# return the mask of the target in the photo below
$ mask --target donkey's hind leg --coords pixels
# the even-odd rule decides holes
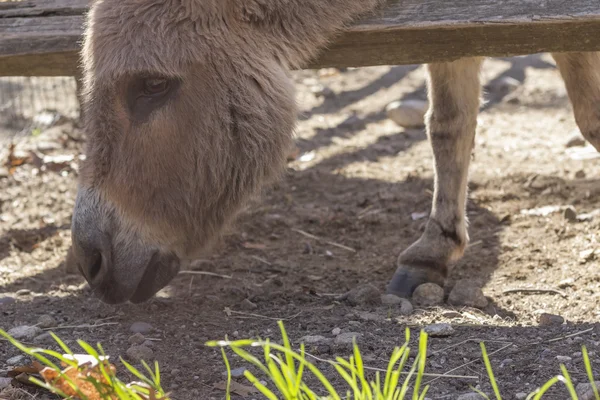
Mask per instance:
[[[423,283],[432,282],[443,285],[447,276],[448,264],[462,257],[468,241],[465,212],[467,191],[468,171],[474,141],[480,102],[481,86],[479,76],[482,58],[468,58],[448,63],[432,64],[428,66],[429,75],[428,86],[431,107],[427,115],[427,131],[433,151],[435,168],[435,187],[431,214],[424,233],[417,241],[399,256],[397,270],[388,287],[388,292],[404,297],[409,297],[417,286]]]
[[[573,107],[576,121],[584,137],[600,152],[600,52],[573,52],[571,53],[554,53],[552,55],[556,62],[565,83],[567,91]]]

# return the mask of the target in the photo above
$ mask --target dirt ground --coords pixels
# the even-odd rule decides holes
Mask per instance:
[[[244,211],[235,227],[209,259],[197,261],[196,269],[230,277],[182,274],[152,301],[142,305],[108,306],[91,297],[81,277],[66,274],[63,262],[70,243],[69,225],[76,191],[77,163],[85,137],[68,119],[36,136],[21,138],[16,151],[32,150],[48,159],[29,161],[0,177],[0,300],[0,328],[36,324],[41,315],[52,315],[60,325],[53,330],[74,347],[77,338],[100,343],[112,357],[125,356],[133,322],[151,323],[154,355],[162,367],[165,388],[174,391],[173,399],[223,399],[224,366],[219,352],[203,345],[209,339],[258,337],[278,339],[277,319],[284,319],[289,334],[296,345],[305,335],[320,335],[331,340],[334,328],[358,333],[367,366],[385,368],[393,347],[403,343],[405,327],[410,326],[415,339],[421,326],[436,322],[450,322],[456,331],[449,337],[430,339],[431,354],[426,372],[434,374],[451,373],[465,378],[431,378],[430,399],[455,399],[472,385],[492,395],[477,341],[486,341],[503,396],[512,400],[520,392],[530,392],[559,372],[559,359],[564,360],[575,382],[587,382],[580,354],[582,343],[588,347],[594,368],[600,369],[599,285],[600,233],[600,163],[590,146],[566,147],[566,142],[578,133],[564,86],[549,56],[545,55],[487,61],[483,74],[489,89],[480,119],[472,168],[468,212],[472,245],[452,271],[447,290],[457,279],[468,278],[479,282],[491,303],[485,310],[452,307],[416,308],[412,315],[403,317],[395,307],[351,306],[333,296],[368,282],[383,290],[395,269],[396,256],[421,235],[426,219],[412,218],[430,209],[432,184],[432,159],[424,131],[402,129],[385,117],[385,105],[397,99],[426,99],[423,66],[377,67],[342,71],[302,71],[294,73],[301,111],[298,133],[299,158],[291,162],[283,180],[269,188]],[[324,359],[350,355],[347,348],[327,344],[308,347],[307,352]],[[570,223],[562,212],[523,212],[543,207],[572,205],[581,219]],[[0,341],[0,377],[10,368],[4,362],[19,352]],[[566,323],[550,327],[537,325],[543,312],[564,316]],[[545,399],[567,399],[567,391],[558,385]],[[519,82],[509,95],[501,90],[508,76]],[[332,90],[324,97],[313,94],[318,83]],[[333,379],[335,371],[322,362],[314,361]],[[233,368],[248,366],[231,356]],[[357,250],[352,252],[327,243],[334,242]],[[319,236],[325,241],[313,240],[297,231]],[[3,162],[9,145],[3,141]],[[55,157],[74,155],[73,160]]]

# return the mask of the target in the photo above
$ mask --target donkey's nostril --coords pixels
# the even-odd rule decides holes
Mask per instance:
[[[88,276],[90,280],[91,281],[92,281],[97,277],[101,270],[102,266],[102,256],[100,252],[95,252],[92,256],[89,261],[90,261],[88,268]]]

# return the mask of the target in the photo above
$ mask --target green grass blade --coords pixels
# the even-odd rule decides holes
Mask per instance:
[[[221,351],[224,362],[226,366],[227,373],[226,394],[226,400],[230,400],[231,398],[230,390],[231,386],[231,382],[232,380],[230,364],[226,354],[224,348],[221,348]]]
[[[481,342],[480,345],[482,352],[483,359],[485,364],[486,368],[492,387],[497,400],[502,400],[502,398],[496,381],[486,348],[483,342]]]
[[[66,354],[73,356],[73,354],[69,347],[53,332],[49,332],[49,333],[51,336]]]
[[[248,381],[266,397],[270,400],[278,400],[277,396],[265,386],[259,382],[259,381],[250,371],[246,370],[244,373],[244,375]],[[288,397],[285,398],[288,399]]]
[[[578,396],[577,395],[570,376],[567,369],[566,368],[562,363],[560,366],[564,379],[563,377],[563,382],[567,388],[572,399],[574,400],[578,400]]]
[[[547,382],[540,388],[535,392],[534,391],[535,395],[532,400],[540,400],[543,395],[554,385],[558,382],[560,381],[559,376],[555,376]]]
[[[600,395],[597,388],[594,377],[586,346],[582,346],[582,352],[583,360],[588,378],[594,394],[596,400],[600,400]]]
[[[417,357],[418,363],[418,368],[413,394],[413,400],[418,400],[420,387],[422,380],[424,372],[426,362],[427,350],[427,340],[428,336],[426,332],[422,330],[420,334],[419,345],[419,352]]]
[[[120,360],[123,365],[135,376],[143,382],[151,386],[154,385],[152,381],[142,374],[137,369],[127,362],[121,357]]]

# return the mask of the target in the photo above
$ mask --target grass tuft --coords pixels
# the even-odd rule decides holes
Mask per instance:
[[[227,373],[226,400],[231,399],[232,378],[231,367],[227,354],[228,349],[254,367],[259,377],[246,369],[244,377],[266,400],[387,400],[424,400],[430,386],[422,387],[426,364],[428,335],[421,330],[418,343],[418,353],[409,369],[407,364],[410,356],[410,330],[406,328],[405,343],[393,349],[385,373],[373,372],[364,365],[363,358],[358,345],[353,341],[352,352],[348,359],[339,357],[334,361],[326,361],[337,372],[340,384],[334,385],[317,366],[307,360],[304,344],[297,350],[292,347],[283,323],[279,320],[282,341],[281,345],[268,340],[225,340],[207,342],[207,346],[220,349]],[[64,398],[86,400],[168,400],[168,396],[161,387],[160,369],[156,362],[153,369],[143,361],[144,373],[122,359],[120,361],[127,371],[139,381],[127,384],[117,378],[115,366],[108,362],[108,358],[100,344],[95,348],[82,340],[77,342],[87,355],[77,355],[56,335],[50,333],[65,354],[39,348],[27,347],[0,329],[0,336],[5,338],[14,346],[37,361],[40,374],[44,381],[31,376],[30,381]],[[558,382],[563,383],[572,399],[579,399],[566,366],[561,365],[561,374],[555,376],[528,396],[526,400],[538,400]],[[503,400],[500,392],[485,345],[480,343],[483,361],[496,400]],[[600,400],[587,350],[583,345],[582,352],[584,365],[596,400]],[[254,356],[250,351],[258,348],[262,350],[262,357]],[[486,398],[490,398],[478,389],[471,388]]]

